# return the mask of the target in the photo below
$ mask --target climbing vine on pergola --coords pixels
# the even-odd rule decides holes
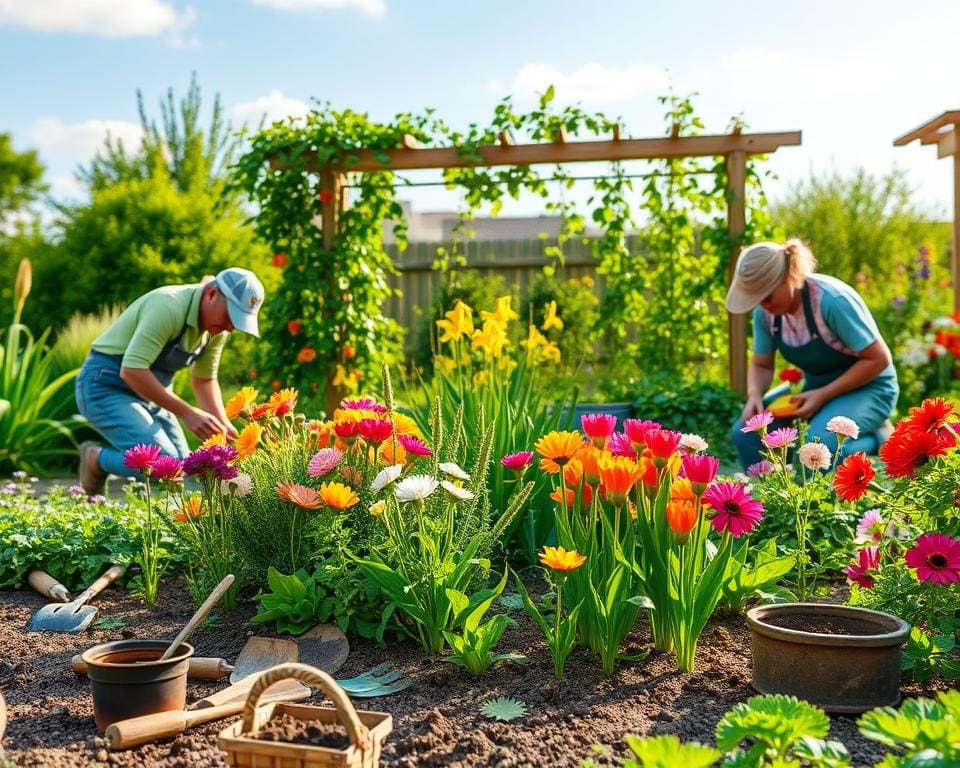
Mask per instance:
[[[573,179],[562,170],[568,163],[610,162],[612,172],[595,180],[596,220],[604,233],[594,245],[601,267],[611,271],[628,256],[627,237],[632,221],[626,195],[631,186],[622,161],[712,158],[727,201],[726,228],[727,269],[731,270],[748,226],[746,203],[751,157],[800,143],[800,132],[748,133],[736,122],[728,134],[696,135],[699,127],[688,102],[669,97],[671,130],[667,137],[629,138],[620,123],[573,106],[551,112],[552,87],[532,112],[518,114],[509,98],[497,105],[491,126],[472,125],[464,132],[453,131],[430,111],[422,115],[401,114],[390,124],[378,124],[352,111],[334,112],[327,106],[313,111],[304,122],[277,123],[253,137],[250,150],[236,165],[236,184],[248,192],[260,208],[254,222],[260,236],[276,248],[275,264],[285,270],[282,289],[270,302],[271,324],[278,342],[268,356],[263,373],[282,381],[306,381],[315,394],[325,393],[328,412],[344,389],[355,389],[364,366],[399,351],[400,330],[382,314],[382,304],[391,293],[386,280],[394,267],[382,244],[383,221],[396,222],[395,237],[403,248],[405,231],[402,211],[395,197],[397,171],[441,169],[448,186],[464,190],[464,199],[473,211],[486,202],[495,216],[505,195],[516,198],[523,190],[544,197],[548,209],[563,215],[563,227],[552,251],[560,255],[564,240],[583,233],[585,222],[570,202],[550,200],[547,190],[552,181],[569,187]],[[746,334],[743,316],[729,318],[729,365],[731,385],[743,393],[746,385]],[[536,170],[551,165],[549,176]]]

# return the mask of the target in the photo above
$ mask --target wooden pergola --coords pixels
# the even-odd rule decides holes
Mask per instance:
[[[619,128],[614,128],[612,139],[571,142],[562,130],[552,143],[515,144],[509,132],[500,133],[499,143],[476,148],[481,161],[466,157],[458,147],[421,147],[413,137],[405,137],[401,147],[385,151],[361,149],[352,157],[349,166],[331,164],[311,165],[308,157],[307,170],[319,174],[322,205],[322,231],[325,248],[332,247],[339,212],[346,204],[346,177],[348,173],[475,167],[645,160],[700,156],[723,157],[726,165],[728,210],[727,224],[732,246],[727,280],[732,276],[745,227],[745,202],[746,160],[749,155],[770,154],[782,146],[795,146],[801,144],[801,132],[743,133],[736,129],[729,134],[681,137],[676,129],[670,137],[631,139],[621,138]],[[746,393],[746,317],[730,315],[729,320],[729,366],[731,386],[740,393]],[[276,161],[273,166],[279,170],[288,166]]]
[[[951,266],[954,300],[954,312],[960,312],[960,110],[946,111],[896,139],[893,146],[904,146],[919,138],[921,144],[937,144],[938,159],[953,157],[954,215],[952,233],[952,255]]]

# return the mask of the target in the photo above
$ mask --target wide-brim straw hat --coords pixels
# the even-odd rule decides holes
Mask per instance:
[[[749,312],[762,302],[783,280],[787,274],[787,260],[784,246],[773,242],[760,242],[746,248],[740,253],[725,303],[728,311],[734,314],[743,314]]]

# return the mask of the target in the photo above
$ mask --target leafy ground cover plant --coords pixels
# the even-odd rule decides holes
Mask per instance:
[[[896,749],[900,754],[887,756],[876,768],[943,768],[960,765],[960,693],[956,689],[938,693],[936,700],[921,698],[905,700],[899,710],[888,708],[875,709],[862,716],[858,721],[858,728],[864,736]]]
[[[319,589],[315,579],[303,569],[291,575],[284,575],[271,567],[268,571],[269,592],[260,594],[256,598],[259,603],[258,614],[251,619],[250,623],[256,625],[275,621],[277,633],[301,634],[325,618],[325,613],[329,615],[329,602],[323,592]]]

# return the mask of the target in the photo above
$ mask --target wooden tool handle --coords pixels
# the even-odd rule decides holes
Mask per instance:
[[[70,602],[71,598],[67,589],[59,582],[54,578],[42,570],[32,570],[28,575],[27,580],[28,584],[36,591],[54,600],[65,603]]]
[[[176,736],[193,726],[238,714],[243,706],[243,701],[232,704],[198,710],[185,711],[181,710],[157,713],[115,722],[106,729],[105,735],[110,749],[115,750],[126,749],[161,739]]]
[[[229,664],[223,658],[205,657],[190,657],[189,662],[188,677],[192,679],[215,680],[223,679],[233,671],[233,666]],[[87,673],[87,665],[82,659],[82,655],[74,655],[71,660],[71,669],[75,673],[84,677]]]
[[[346,729],[351,742],[361,753],[367,752],[372,744],[368,729],[362,724],[352,703],[347,695],[331,676],[319,669],[308,665],[297,663],[289,663],[276,666],[259,675],[253,685],[244,704],[242,719],[242,733],[255,738],[261,725],[257,705],[262,694],[274,683],[291,678],[318,688],[334,703],[338,718]]]
[[[123,575],[126,569],[125,566],[114,565],[101,576],[91,585],[72,601],[72,603],[79,606],[84,604]]]
[[[234,574],[227,574],[193,615],[188,623],[174,639],[159,659],[165,660],[171,657],[176,650],[205,619],[215,605],[234,582]]]

